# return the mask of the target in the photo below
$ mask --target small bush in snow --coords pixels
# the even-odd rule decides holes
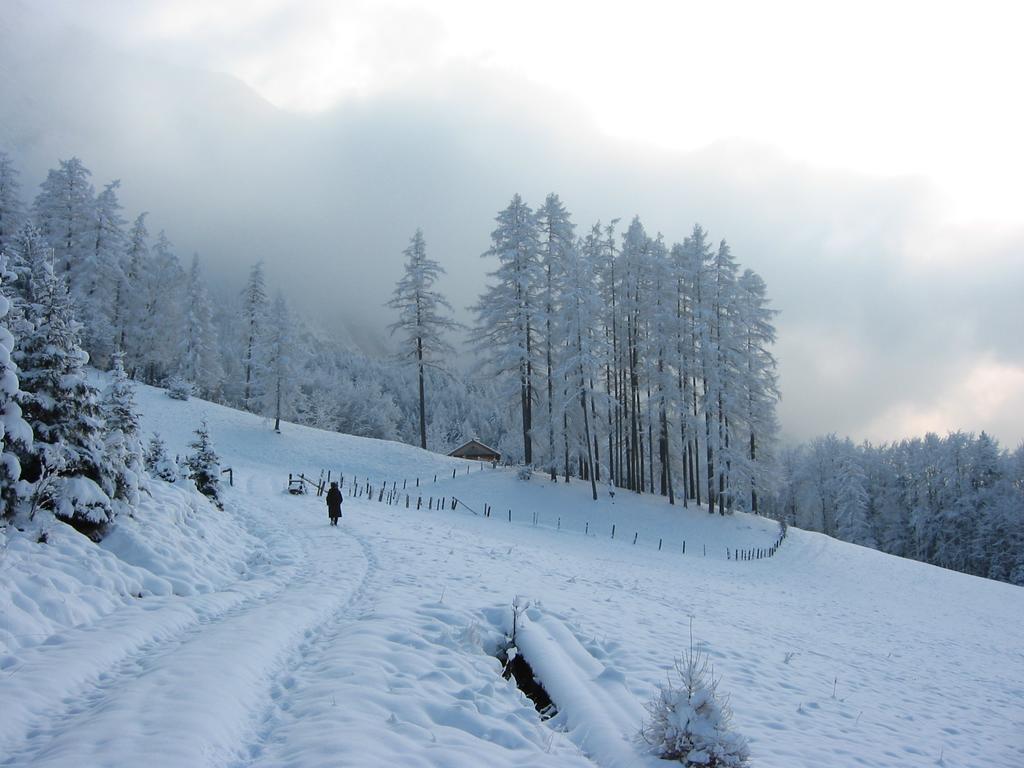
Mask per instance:
[[[714,677],[707,655],[691,648],[683,657],[675,662],[675,676],[661,686],[658,695],[646,706],[652,720],[641,729],[640,736],[660,758],[677,761],[687,766],[700,766],[706,768],[742,768],[749,765],[749,749],[745,738],[731,731],[732,714],[727,698],[717,692],[718,681]]]
[[[173,399],[187,401],[194,393],[194,389],[193,384],[180,377],[174,377],[168,381],[166,387],[167,395]]]
[[[198,490],[212,500],[218,507],[222,508],[222,503],[220,499],[220,471],[219,458],[215,452],[211,442],[208,428],[204,420],[195,432],[196,438],[190,445],[194,452],[187,456],[186,462],[189,469],[189,476],[195,483]]]
[[[531,479],[533,472],[532,467],[528,466],[524,466],[519,468],[517,475],[518,479],[524,481],[528,481]]]
[[[166,482],[173,483],[179,478],[180,470],[176,462],[167,455],[164,442],[158,433],[154,433],[145,454],[145,461],[146,467],[150,474]]]

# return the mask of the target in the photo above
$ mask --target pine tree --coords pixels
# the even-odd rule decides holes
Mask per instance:
[[[54,271],[66,280],[71,294],[77,296],[82,286],[88,283],[88,276],[93,268],[95,207],[95,193],[90,181],[91,173],[76,156],[59,162],[59,168],[50,170],[33,205],[34,217],[42,233],[54,251]]]
[[[691,648],[675,665],[676,679],[660,687],[659,693],[647,707],[652,720],[643,727],[640,736],[660,758],[679,762],[685,766],[708,768],[742,768],[749,765],[749,747],[746,739],[732,730],[732,712],[727,698],[718,692],[719,680],[715,679],[708,656]]]
[[[258,347],[264,324],[267,301],[262,261],[252,266],[247,284],[243,292],[243,316],[245,331],[243,354],[244,383],[242,404],[247,410],[255,411],[257,403],[257,394],[254,387],[259,362],[258,357]]]
[[[415,364],[418,378],[420,447],[427,449],[427,427],[425,383],[426,369],[440,365],[442,355],[454,355],[454,349],[443,338],[443,333],[459,327],[444,311],[453,312],[452,307],[442,294],[434,289],[435,283],[444,270],[437,261],[428,258],[422,231],[418,228],[404,252],[406,260],[403,276],[395,286],[393,297],[386,306],[399,311],[399,319],[389,327],[392,334],[401,330],[402,335],[399,360]]]
[[[144,380],[150,384],[163,385],[167,379],[181,369],[180,356],[184,322],[183,295],[185,284],[185,275],[168,237],[161,231],[153,248],[147,269],[142,278],[142,306],[145,312],[138,330],[142,344],[140,355]]]
[[[538,324],[541,328],[546,384],[545,391],[548,441],[545,459],[551,479],[555,480],[557,476],[556,459],[556,390],[561,391],[561,386],[556,388],[555,363],[560,342],[557,338],[557,305],[559,301],[558,288],[570,252],[574,246],[574,227],[569,213],[556,193],[550,193],[536,215],[539,246],[539,262],[542,278],[538,293],[539,305]]]
[[[263,413],[274,416],[274,430],[280,432],[281,418],[294,416],[298,393],[299,367],[299,349],[295,339],[292,317],[287,303],[282,294],[278,292],[265,319],[265,327],[259,343],[260,365],[257,370],[257,385],[254,389],[262,394]]]
[[[167,454],[165,443],[158,433],[153,433],[144,457],[147,471],[153,476],[170,483],[176,482],[179,477],[179,469],[177,465]]]
[[[23,478],[36,484],[35,497],[37,507],[50,509],[84,531],[97,534],[112,517],[109,495],[114,492],[113,470],[108,463],[103,444],[103,423],[97,400],[97,392],[86,380],[84,370],[88,357],[79,344],[80,327],[75,319],[65,283],[45,260],[33,265],[32,284],[35,301],[27,307],[27,320],[31,331],[17,341],[15,360],[21,370],[19,403],[35,437],[32,448],[21,456]]]
[[[215,344],[216,340],[212,322],[212,311],[199,263],[198,255],[194,255],[187,280],[184,330],[180,343],[181,375],[200,395],[208,399],[218,398],[223,371]]]
[[[119,342],[115,328],[119,287],[123,279],[121,262],[126,240],[124,229],[125,223],[116,193],[121,181],[115,180],[106,186],[96,199],[92,209],[93,218],[90,236],[90,250],[87,263],[80,272],[80,280],[72,293],[80,321],[83,325],[83,346],[89,352],[92,363],[99,367],[108,367]]]
[[[18,178],[18,173],[6,152],[0,151],[0,255],[9,250],[10,243],[21,226],[24,219],[24,211],[22,202],[19,195],[20,185]]]
[[[6,271],[6,257],[0,252],[0,519],[13,515],[18,501],[27,495],[27,489],[21,482],[21,466],[18,455],[27,453],[32,448],[32,434],[30,426],[22,417],[21,409],[17,401],[20,395],[17,368],[11,358],[15,343],[14,338],[3,321],[12,305],[6,295],[4,283],[14,278],[14,274]],[[0,163],[5,158],[0,155]]]
[[[605,363],[604,340],[601,328],[601,301],[594,282],[596,261],[593,256],[600,248],[600,233],[598,229],[590,235],[580,248],[573,247],[563,252],[556,286],[559,300],[553,320],[557,333],[566,339],[554,372],[556,378],[566,383],[567,395],[560,410],[567,412],[571,408],[578,414],[582,425],[582,433],[575,447],[576,451],[585,461],[585,473],[590,482],[593,500],[597,501],[596,434],[596,398],[595,383],[600,381],[602,369]]]
[[[113,470],[114,488],[113,497],[133,505],[138,503],[139,492],[144,486],[144,451],[139,433],[139,419],[134,400],[134,386],[124,370],[122,353],[118,353],[114,357],[110,383],[101,402],[101,410],[106,430],[105,442],[107,461]]]
[[[128,235],[126,249],[121,260],[122,267],[116,291],[114,310],[114,329],[118,348],[125,352],[125,368],[133,378],[142,368],[146,345],[143,333],[148,324],[150,312],[147,278],[150,268],[150,257],[148,243],[149,234],[145,224],[147,213],[142,213],[137,216]]]
[[[535,393],[535,370],[539,367],[541,347],[538,341],[540,312],[538,293],[543,277],[538,258],[538,247],[535,216],[529,207],[517,193],[507,208],[497,215],[498,227],[491,233],[492,246],[483,256],[495,256],[499,262],[498,269],[490,275],[496,281],[486,289],[473,309],[477,315],[477,324],[470,337],[481,357],[483,369],[507,385],[505,391],[508,395],[517,394],[520,405],[523,458],[527,465],[533,464],[532,435]]]
[[[747,479],[750,491],[750,512],[758,513],[758,492],[771,485],[769,481],[772,452],[778,430],[774,407],[780,397],[777,382],[776,361],[770,349],[777,339],[773,321],[777,312],[769,308],[765,283],[757,273],[747,268],[738,281],[738,339],[741,359],[739,372],[741,385],[740,402],[749,435],[748,446],[749,473]]]
[[[196,438],[189,445],[194,451],[187,456],[186,461],[189,472],[189,477],[195,484],[198,491],[210,498],[218,508],[224,508],[220,496],[220,460],[213,447],[206,422],[204,419],[195,431]]]

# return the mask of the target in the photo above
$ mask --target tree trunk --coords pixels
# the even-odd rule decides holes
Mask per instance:
[[[417,337],[418,388],[419,392],[419,421],[421,448],[427,449],[426,430],[425,401],[425,390],[422,337]]]

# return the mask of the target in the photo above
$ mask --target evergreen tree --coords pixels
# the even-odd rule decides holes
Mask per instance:
[[[561,386],[556,387],[555,363],[561,341],[557,337],[557,305],[559,301],[558,288],[570,252],[574,246],[574,228],[570,215],[557,194],[552,193],[547,196],[544,204],[537,212],[537,223],[541,277],[538,293],[539,304],[538,323],[542,339],[546,385],[545,390],[547,431],[547,448],[545,452],[545,459],[551,479],[555,480],[557,475],[556,460],[556,425],[555,408],[556,390],[561,391]]]
[[[399,359],[413,363],[416,367],[418,379],[420,448],[427,448],[427,416],[425,388],[426,368],[440,365],[442,355],[454,355],[454,349],[443,338],[444,332],[455,329],[458,325],[443,311],[452,312],[452,307],[442,294],[433,288],[436,280],[445,272],[438,262],[428,257],[422,231],[418,228],[404,252],[406,259],[404,273],[395,288],[393,297],[386,306],[399,311],[399,319],[389,327],[391,332],[402,331]]]
[[[258,369],[256,390],[263,395],[263,413],[274,416],[274,429],[279,433],[282,416],[291,418],[295,412],[298,389],[298,379],[299,349],[294,337],[293,321],[287,303],[282,294],[278,292],[266,317],[265,327],[260,343],[260,365]]]
[[[187,279],[184,329],[180,343],[181,375],[200,395],[208,399],[218,398],[223,371],[216,347],[215,332],[212,323],[212,310],[201,272],[198,255],[194,255]]]
[[[13,278],[14,274],[6,271],[6,257],[0,252],[0,519],[13,515],[18,501],[27,495],[27,488],[21,482],[21,466],[18,455],[27,453],[32,448],[32,434],[30,426],[22,417],[21,409],[17,401],[20,395],[20,391],[17,368],[11,358],[15,341],[4,321],[11,306],[6,294],[4,283]],[[0,163],[5,158],[0,155]]]
[[[194,451],[187,456],[186,461],[189,472],[189,477],[195,484],[200,493],[210,498],[213,503],[219,508],[224,508],[220,496],[220,460],[213,447],[206,422],[204,419],[195,431],[196,438],[189,445]]]
[[[264,324],[267,305],[267,300],[262,261],[251,268],[248,282],[243,292],[243,316],[245,337],[243,351],[244,386],[242,404],[247,410],[255,411],[258,400],[254,385],[258,374],[258,347]]]
[[[11,241],[21,226],[24,218],[23,205],[19,194],[20,186],[18,179],[18,173],[6,152],[0,151],[0,255],[9,250]]]
[[[118,290],[123,278],[121,261],[126,239],[124,229],[125,224],[117,194],[120,181],[116,180],[106,186],[96,199],[92,208],[91,251],[88,255],[88,266],[82,269],[79,282],[72,293],[80,321],[83,325],[83,346],[89,352],[92,363],[100,367],[108,367],[119,342],[115,325],[117,317]]]
[[[492,246],[483,256],[495,256],[499,262],[498,269],[490,275],[496,282],[488,286],[473,309],[477,315],[477,324],[470,337],[482,360],[481,367],[506,385],[505,393],[518,395],[521,421],[523,459],[528,465],[533,463],[533,405],[536,398],[535,385],[535,372],[540,362],[541,345],[537,342],[542,315],[539,305],[538,290],[544,279],[538,257],[536,221],[531,209],[517,193],[507,208],[497,215],[498,226],[491,234]]]
[[[181,265],[165,232],[161,231],[153,248],[147,270],[143,277],[142,292],[146,314],[139,329],[142,342],[141,359],[144,380],[153,385],[163,385],[169,377],[181,369],[180,356],[184,322],[184,304],[185,276]]]
[[[115,491],[113,476],[103,445],[103,423],[97,400],[97,391],[86,381],[84,369],[88,356],[80,347],[79,324],[75,320],[64,280],[54,273],[48,262],[35,263],[31,279],[35,301],[28,306],[27,319],[31,331],[17,341],[15,360],[21,370],[19,403],[35,437],[32,448],[20,456],[24,479],[36,484],[36,506],[49,509],[86,532],[95,533],[111,520],[112,512],[108,496]]]
[[[179,469],[176,463],[168,456],[164,442],[158,433],[153,433],[144,457],[147,471],[153,476],[170,483],[176,482],[179,476]]]
[[[770,349],[777,339],[773,321],[776,311],[769,308],[765,283],[757,273],[747,268],[738,281],[737,327],[740,361],[738,373],[740,377],[739,405],[749,434],[747,455],[749,472],[746,479],[749,486],[751,512],[758,513],[758,493],[771,486],[770,477],[771,459],[778,429],[775,413],[775,405],[779,398],[775,359]]]
[[[144,331],[148,325],[151,309],[147,278],[150,268],[150,257],[148,243],[149,234],[145,224],[147,213],[142,213],[137,216],[127,237],[126,250],[121,260],[122,268],[119,275],[114,305],[114,329],[118,348],[125,352],[125,366],[130,375],[134,376],[141,371],[146,348]]]
[[[691,648],[675,665],[676,678],[661,686],[658,695],[647,707],[652,720],[642,728],[641,737],[659,758],[680,762],[685,766],[709,768],[742,768],[749,765],[749,747],[746,739],[732,730],[732,712],[727,698],[718,692],[719,680],[715,679],[708,656]]]
[[[599,230],[596,239],[594,231],[581,248],[570,248],[561,255],[557,290],[559,297],[558,313],[552,320],[566,340],[554,376],[566,383],[566,389],[570,396],[565,398],[562,408],[567,411],[571,408],[579,415],[582,426],[582,433],[576,443],[575,450],[585,462],[585,473],[590,482],[593,500],[597,501],[596,436],[596,398],[595,383],[599,382],[605,359],[601,329],[601,303],[595,284],[595,261],[592,257],[595,250],[600,249]]]
[[[134,400],[134,386],[124,370],[122,354],[118,353],[114,357],[110,384],[104,394],[101,404],[101,410],[106,430],[105,442],[107,461],[113,472],[114,488],[113,497],[133,505],[138,503],[140,489],[144,488],[144,451],[139,433],[139,419]]]
[[[94,268],[95,228],[95,193],[90,181],[91,173],[76,156],[59,162],[59,168],[50,170],[34,203],[33,213],[41,232],[54,251],[54,271],[66,280],[70,292],[77,297],[81,287],[88,284],[88,278]]]

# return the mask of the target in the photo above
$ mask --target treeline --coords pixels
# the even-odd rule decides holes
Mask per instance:
[[[261,264],[253,265],[245,285],[211,300],[198,256],[185,269],[165,232],[150,236],[145,212],[129,223],[123,216],[116,180],[95,193],[89,170],[75,157],[50,171],[30,207],[21,202],[17,171],[0,153],[0,248],[15,267],[40,255],[66,283],[82,330],[81,344],[95,367],[108,369],[119,354],[130,377],[186,397],[190,394],[269,416],[279,428],[282,418],[359,435],[397,439],[444,451],[474,436],[494,446],[511,462],[523,462],[563,477],[599,482],[706,504],[722,513],[735,508],[757,510],[758,494],[769,488],[775,435],[775,362],[770,352],[775,333],[762,279],[750,270],[741,271],[724,240],[715,248],[699,225],[682,243],[668,245],[661,236],[648,236],[638,218],[619,237],[615,221],[577,238],[570,214],[554,194],[535,212],[517,196],[500,215],[487,255],[499,262],[492,281],[474,308],[478,321],[469,335],[483,363],[465,379],[455,373],[448,302],[432,286],[442,267],[427,257],[424,237],[417,231],[407,251],[406,273],[389,305],[398,312],[399,360],[375,360],[349,350],[293,312],[279,291],[271,298]]]
[[[497,267],[474,309],[477,321],[471,335],[485,372],[497,381],[507,402],[515,403],[523,462],[544,468],[552,477],[577,475],[590,481],[594,498],[598,481],[640,492],[658,493],[686,504],[691,499],[721,513],[739,508],[757,512],[760,495],[770,486],[776,431],[776,365],[770,349],[776,336],[764,281],[751,269],[741,269],[724,239],[716,247],[699,224],[681,243],[667,243],[661,235],[650,236],[636,217],[619,237],[616,222],[594,224],[580,237],[559,196],[551,194],[535,212],[517,194],[499,215],[486,256],[497,260]]]
[[[893,554],[980,576],[1024,585],[1024,444],[1011,453],[1002,451],[995,440],[983,432],[977,436],[956,431],[943,438],[933,434],[884,446],[858,445],[831,435],[781,453],[779,489],[765,507],[771,515],[798,526]]]
[[[279,425],[282,419],[363,436],[414,442],[418,432],[416,390],[410,369],[358,353],[294,312],[283,294],[268,288],[262,264],[253,265],[244,285],[211,296],[198,254],[184,266],[166,232],[150,233],[147,212],[126,221],[118,196],[120,181],[108,182],[97,195],[89,169],[77,158],[61,161],[47,176],[30,205],[23,200],[19,174],[7,155],[0,151],[0,253],[6,253],[9,268],[21,270],[34,259],[48,261],[67,287],[80,328],[80,342],[92,366],[108,370],[119,352],[129,377],[147,384],[164,386],[179,397],[196,396],[266,416]],[[499,444],[505,427],[494,415],[492,386],[428,370],[433,408],[426,428],[433,447],[453,446],[478,434]]]

